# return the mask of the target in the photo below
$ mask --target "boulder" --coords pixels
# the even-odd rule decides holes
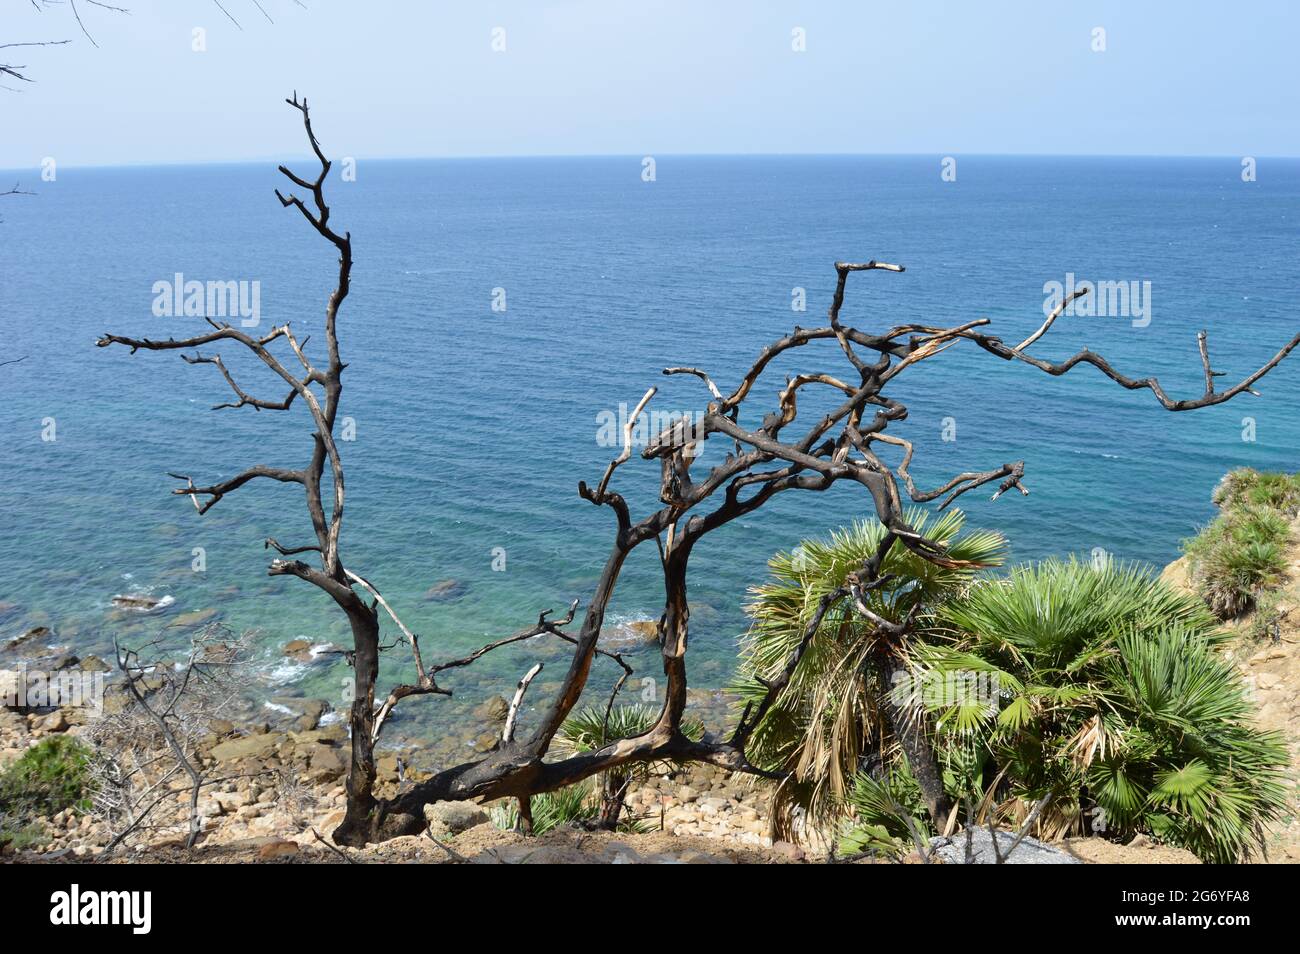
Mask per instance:
[[[658,637],[658,625],[657,621],[649,620],[635,620],[627,623],[627,628],[635,635],[643,641],[648,643],[657,641]]]
[[[329,745],[342,745],[348,738],[347,731],[342,723],[335,723],[324,728],[319,728],[307,731],[291,731],[288,736],[298,746],[313,746],[318,744]]]
[[[478,825],[489,821],[488,813],[477,803],[466,801],[437,802],[424,807],[424,816],[434,837],[439,838],[452,837]]]
[[[213,747],[211,754],[218,762],[228,762],[248,758],[260,759],[268,757],[285,737],[279,733],[259,733],[224,741]]]
[[[156,609],[161,605],[162,601],[149,596],[137,595],[116,595],[111,598],[111,602],[115,607],[143,612],[150,612]]]
[[[474,710],[473,717],[477,720],[489,723],[503,724],[508,716],[509,706],[505,699],[499,696],[495,696],[486,700]]]
[[[9,646],[14,647],[27,641],[33,639],[45,639],[50,637],[52,633],[48,626],[37,626],[29,629],[19,636],[10,641]]]
[[[318,745],[311,750],[307,780],[315,785],[336,780],[345,774],[347,767],[343,758],[338,749],[325,745]]]
[[[222,814],[231,814],[251,804],[248,792],[213,792],[211,798]]]
[[[80,661],[80,668],[86,671],[95,672],[107,672],[111,671],[111,667],[104,661],[95,655],[89,655]]]
[[[378,779],[382,781],[397,782],[399,778],[399,758],[395,755],[385,755],[376,759],[376,774]]]
[[[215,608],[207,608],[185,613],[175,617],[174,625],[184,628],[196,628],[206,624],[218,618],[220,614],[219,610]]]
[[[447,602],[456,600],[464,596],[467,588],[462,581],[454,579],[445,579],[434,584],[425,592],[425,601],[442,602]]]
[[[290,710],[294,717],[294,729],[299,732],[306,732],[316,729],[323,715],[329,708],[328,703],[321,699],[286,696],[276,696],[269,700],[273,706],[277,706]]]
[[[1030,837],[1025,837],[1012,849],[1016,837],[1012,832],[996,831],[997,844],[1006,864],[1083,864],[1080,860],[1063,851]],[[962,831],[950,836],[933,837],[930,844],[933,855],[945,864],[965,864],[967,851],[967,833]],[[997,864],[992,835],[985,829],[971,829],[970,864]]]

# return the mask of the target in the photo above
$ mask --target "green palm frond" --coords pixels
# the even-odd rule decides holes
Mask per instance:
[[[941,607],[940,614],[958,633],[953,653],[982,656],[1010,671],[1025,687],[1006,702],[987,736],[987,744],[1004,771],[1006,790],[1019,803],[1051,790],[1081,811],[1071,819],[1056,813],[1065,830],[1088,831],[1084,810],[1104,819],[1106,831],[1118,836],[1144,830],[1193,851],[1207,861],[1239,861],[1261,846],[1264,826],[1284,812],[1287,802],[1282,773],[1288,759],[1278,737],[1257,729],[1238,673],[1218,650],[1227,638],[1199,599],[1174,591],[1138,567],[1108,562],[1098,565],[1073,561],[1050,561],[1017,569],[1005,580],[981,583]]]
[[[824,820],[833,815],[849,791],[860,760],[872,738],[880,743],[880,698],[870,663],[874,647],[874,630],[845,599],[826,615],[797,667],[784,694],[757,727],[748,750],[751,759],[766,767],[793,770],[794,778],[780,789],[780,797],[812,809],[813,815]],[[743,702],[755,702],[767,694],[764,682],[782,671],[824,596],[842,586],[847,575],[876,553],[887,531],[876,521],[864,521],[833,532],[829,538],[806,540],[793,550],[776,554],[770,561],[770,580],[753,589],[746,609],[752,624],[742,643],[740,670],[733,688]],[[955,509],[935,517],[916,509],[905,516],[915,531],[946,548],[952,566],[938,566],[895,544],[880,570],[892,578],[890,584],[865,594],[865,601],[874,614],[897,622],[918,606],[922,618],[915,640],[923,640],[931,607],[968,587],[980,568],[1000,565],[1006,555],[1006,541],[1000,534],[986,531],[964,532],[965,516]],[[957,715],[963,726],[975,713]]]
[[[585,752],[597,749],[612,741],[638,736],[648,731],[655,723],[660,713],[658,709],[642,705],[616,705],[609,709],[607,724],[605,707],[588,707],[572,713],[562,724],[556,738],[562,750],[570,752]],[[682,733],[692,740],[699,740],[704,732],[702,721],[686,715],[682,721]]]

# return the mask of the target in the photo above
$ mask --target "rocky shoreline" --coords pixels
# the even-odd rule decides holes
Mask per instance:
[[[41,835],[19,850],[10,845],[0,846],[0,860],[30,863],[134,860],[276,862],[398,861],[515,863],[523,861],[642,863],[804,863],[829,860],[825,845],[807,837],[799,844],[773,839],[770,813],[771,783],[736,777],[709,765],[659,769],[629,790],[625,801],[636,832],[594,832],[571,828],[530,839],[494,824],[492,805],[441,803],[427,809],[428,832],[360,850],[339,848],[328,837],[343,818],[349,745],[344,715],[324,699],[274,693],[260,702],[245,699],[230,716],[208,720],[195,751],[207,779],[198,801],[198,840],[193,850],[183,848],[189,832],[190,783],[183,777],[172,778],[148,826],[106,856],[115,834],[96,814],[67,809],[41,820]],[[433,743],[389,748],[377,753],[377,793],[383,798],[472,752],[486,752],[496,743],[509,706],[503,698],[491,697],[471,710],[458,729]],[[0,706],[0,768],[50,736],[88,737],[96,720],[91,710],[68,706],[20,710]],[[23,663],[53,671],[72,667],[104,673],[108,680],[103,711],[111,715],[127,703],[107,664],[95,657],[77,658],[68,647],[52,644],[50,630],[36,629],[0,648],[4,669]],[[1048,849],[1059,859],[1119,863],[1196,863],[1194,856],[1140,839],[1130,846],[1088,839]],[[729,702],[721,692],[696,690],[689,703],[711,723],[726,714]],[[1291,655],[1275,649],[1242,662],[1243,668],[1290,666]],[[320,656],[319,647],[299,639],[282,647],[285,658],[310,662]],[[1300,708],[1294,691],[1278,702],[1290,712]],[[1284,682],[1261,672],[1261,689],[1272,689]],[[634,625],[621,638],[643,641],[645,634]]]
[[[309,849],[337,850],[328,843],[328,833],[341,821],[345,802],[343,779],[348,758],[347,733],[341,723],[320,727],[321,707],[309,705],[291,728],[278,729],[266,724],[242,727],[219,722],[198,751],[203,766],[214,779],[226,779],[204,788],[199,800],[200,847],[205,850],[235,846],[255,849],[258,860],[276,860]],[[766,787],[734,782],[724,771],[697,765],[688,771],[658,773],[628,794],[628,805],[641,826],[660,829],[650,833],[685,840],[683,844],[707,841],[712,851],[735,849],[771,855],[772,860],[801,860],[805,851],[789,843],[773,843],[767,834]],[[27,850],[0,849],[0,856],[11,861],[45,861],[89,859],[103,851],[113,838],[107,826],[90,814],[66,809],[44,820],[42,842]],[[24,713],[0,707],[0,764],[11,762],[37,741],[53,735],[86,736],[89,723],[81,711],[70,709]],[[514,844],[514,833],[498,829],[490,822],[489,807],[464,803],[440,803],[425,813],[433,837],[457,840],[472,829],[482,829],[470,840],[485,852],[499,841]],[[179,849],[188,832],[190,784],[179,777],[170,783],[171,795],[126,856]],[[403,782],[419,780],[426,773],[409,767],[402,754],[386,753],[377,761],[379,792],[392,795]],[[422,836],[434,861],[453,859],[428,837]],[[410,839],[399,839],[386,852],[410,846]]]
[[[491,807],[465,802],[440,803],[425,810],[429,831],[358,850],[334,846],[328,834],[342,819],[346,796],[342,782],[348,755],[346,731],[340,723],[320,727],[321,708],[310,705],[290,727],[216,725],[199,750],[203,765],[218,782],[205,788],[199,800],[200,837],[195,848],[187,851],[189,784],[179,778],[170,784],[170,796],[148,828],[127,849],[105,854],[113,835],[93,814],[64,810],[43,821],[41,842],[23,850],[0,848],[0,861],[26,863],[126,862],[227,863],[327,863],[358,862],[487,863],[809,863],[829,860],[822,851],[770,838],[770,783],[739,779],[706,764],[655,773],[628,794],[627,803],[638,827],[635,833],[559,829],[534,838],[495,825]],[[0,764],[8,763],[40,740],[54,735],[85,736],[90,724],[78,710],[23,713],[0,707]],[[1188,853],[1140,840],[1126,847],[1091,838],[1052,849],[1058,858],[1107,863],[1196,863]],[[380,793],[392,795],[400,784],[423,776],[398,753],[386,753],[378,762]],[[904,861],[920,862],[915,853]]]

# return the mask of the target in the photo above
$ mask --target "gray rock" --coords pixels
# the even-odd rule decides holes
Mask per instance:
[[[1012,832],[996,831],[997,844],[1006,864],[1082,864],[1080,860],[1058,849],[1030,837],[1024,837],[1012,851],[1015,836]],[[966,864],[967,832],[961,831],[949,837],[934,837],[930,844],[936,858],[947,864]],[[972,829],[971,834],[971,864],[997,864],[993,839],[987,829]]]
[[[467,588],[464,582],[454,579],[445,579],[432,585],[425,593],[425,600],[435,602],[446,602],[458,600],[465,595]]]
[[[199,610],[185,613],[178,616],[173,620],[173,625],[182,628],[195,628],[206,624],[216,619],[221,615],[217,608],[206,608]]]
[[[269,700],[272,704],[288,709],[293,713],[294,723],[294,729],[299,732],[307,732],[317,728],[323,715],[329,708],[328,703],[323,699],[286,696],[274,696]]]

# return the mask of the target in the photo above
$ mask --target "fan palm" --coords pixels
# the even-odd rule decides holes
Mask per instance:
[[[1262,846],[1264,827],[1287,807],[1283,771],[1288,758],[1280,736],[1257,730],[1238,673],[1217,649],[1227,638],[1200,599],[1174,590],[1137,567],[1108,561],[1099,565],[1052,560],[1014,570],[1007,579],[981,582],[939,608],[938,616],[951,630],[947,640],[919,645],[911,658],[922,683],[976,667],[990,673],[1001,693],[998,705],[978,707],[926,700],[941,749],[972,745],[996,772],[988,788],[994,816],[1021,818],[1030,803],[1050,794],[1049,808],[1039,817],[1039,833],[1052,837],[1093,828],[1118,836],[1142,830],[1189,849],[1207,861],[1237,861]]]
[[[608,709],[589,707],[573,713],[562,724],[557,737],[558,749],[572,753],[593,751],[614,740],[633,737],[647,732],[655,723],[659,714],[654,708],[640,705],[620,705]],[[657,766],[649,763],[633,763],[603,772],[600,785],[601,801],[598,824],[609,830],[616,829],[623,811],[625,797],[632,785],[646,780]],[[683,721],[682,731],[689,739],[698,740],[703,736],[703,723],[687,716]]]
[[[878,648],[874,628],[845,600],[827,612],[784,691],[754,732],[748,751],[752,762],[791,773],[777,792],[773,814],[778,831],[789,832],[795,807],[809,810],[815,823],[827,822],[838,814],[860,764],[870,754],[879,759],[892,745],[879,673],[872,660]],[[886,531],[878,522],[862,522],[833,533],[828,540],[807,540],[793,551],[777,553],[769,562],[771,580],[751,590],[752,599],[745,609],[753,622],[742,643],[741,662],[735,687],[742,703],[760,700],[767,691],[764,684],[783,669],[791,652],[797,647],[823,596],[841,587],[848,575],[876,552]],[[963,532],[964,514],[953,509],[935,519],[917,509],[906,516],[915,531],[947,547],[953,566],[938,566],[897,545],[890,550],[881,569],[887,585],[863,594],[869,610],[886,620],[900,622],[916,607],[921,611],[914,631],[923,640],[928,618],[924,611],[966,588],[980,567],[997,565],[1004,559],[1006,541],[998,532]]]

